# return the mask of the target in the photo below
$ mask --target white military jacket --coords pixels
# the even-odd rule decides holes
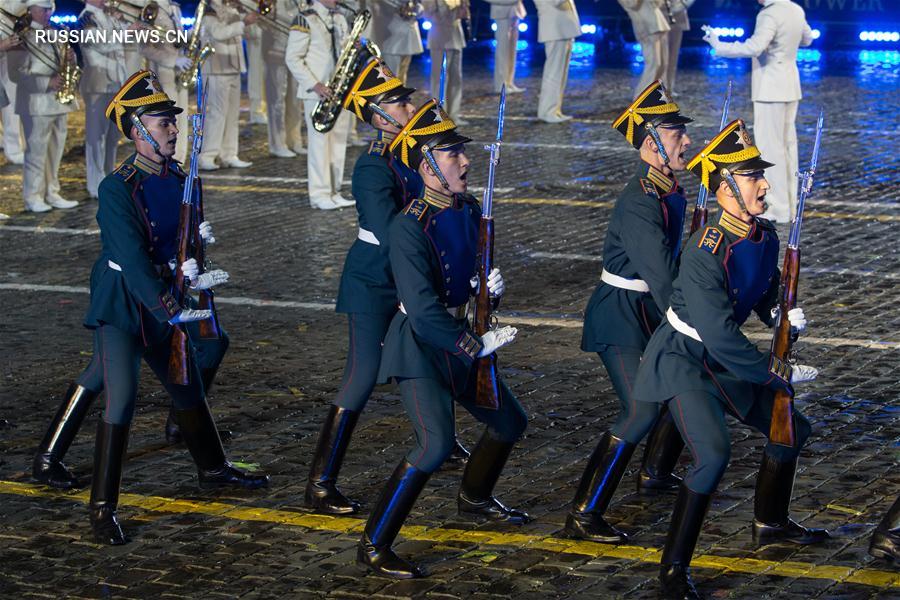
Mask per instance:
[[[461,4],[460,0],[456,0],[454,9],[449,8],[446,0],[423,0],[424,14],[432,21],[432,27],[428,34],[427,40],[429,49],[446,50],[458,50],[466,47],[466,41],[461,21],[458,16]]]
[[[538,32],[538,42],[543,43],[553,41],[575,39],[581,35],[581,26],[574,0],[534,0],[539,15]]]
[[[309,9],[303,11],[295,18],[289,34],[285,56],[285,62],[298,83],[297,97],[301,99],[318,99],[318,95],[312,90],[316,83],[329,84],[344,42],[348,34],[348,25],[345,17],[338,11],[331,11],[319,2],[314,2]]]
[[[522,0],[486,0],[490,5],[490,17],[493,21],[514,18],[523,19],[528,15]]]
[[[149,68],[154,71],[159,71],[163,69],[174,69],[177,57],[181,55],[181,51],[172,44],[166,42],[163,36],[158,44],[143,44],[142,53],[149,62]],[[168,0],[155,0],[160,8],[154,24],[165,30],[180,31],[182,27],[182,12],[179,4]]]
[[[806,20],[803,8],[789,0],[767,0],[757,17],[753,35],[744,42],[727,43],[717,42],[712,46],[719,56],[731,58],[740,57],[752,57],[752,100],[756,102],[786,102],[799,101],[802,96],[797,60],[798,47],[811,45],[813,39],[811,29]]]
[[[692,6],[695,0],[671,0],[671,9],[674,23],[670,23],[671,30],[677,30],[686,31],[690,30],[690,23],[687,10]]]
[[[66,114],[80,107],[77,100],[63,105],[56,99],[56,91],[49,89],[50,81],[58,72],[59,60],[66,47],[60,44],[36,43],[36,29],[45,29],[33,20],[27,33],[27,45],[36,52],[40,53],[43,60],[38,58],[30,51],[25,49],[24,44],[7,52],[8,67],[10,79],[17,84],[14,108],[17,114],[35,116],[53,116]]]
[[[397,6],[401,4],[401,0],[376,0],[371,7],[372,17],[370,25],[370,34],[372,38],[379,46],[383,54],[408,55],[419,55],[424,50],[417,19],[406,20],[400,16]]]
[[[668,32],[671,28],[668,18],[663,9],[665,0],[618,0],[619,4],[623,7],[631,20],[635,35],[639,40],[647,35]]]
[[[265,61],[270,64],[284,64],[288,35],[275,29],[270,21],[274,20],[285,30],[289,30],[295,17],[298,13],[297,3],[293,0],[276,0],[271,11],[267,15],[268,19],[261,18],[258,22],[261,26],[262,32],[262,45]]]
[[[84,64],[81,85],[82,94],[116,93],[129,75],[126,71],[125,51],[123,43],[113,40],[113,30],[126,30],[128,24],[87,3],[78,19],[84,24],[84,30],[104,31],[106,35],[106,40],[96,40],[92,43],[85,41],[80,44]]]
[[[247,72],[242,40],[245,30],[242,14],[234,7],[219,0],[211,0],[210,9],[204,17],[201,30],[201,39],[212,46],[216,52],[209,55],[203,67],[204,74],[213,75],[235,75]]]

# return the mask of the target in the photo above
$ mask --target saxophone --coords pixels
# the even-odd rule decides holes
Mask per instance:
[[[62,80],[62,84],[60,88],[56,93],[57,100],[62,104],[66,105],[72,103],[76,98],[77,91],[82,74],[82,70],[78,65],[76,61],[71,58],[74,53],[69,43],[62,43],[60,50],[61,56],[59,62],[59,68],[58,73]]]
[[[204,62],[210,54],[215,52],[214,48],[208,44],[201,46],[201,24],[205,13],[207,0],[200,0],[197,7],[194,17],[194,23],[192,28],[191,37],[185,52],[186,56],[191,60],[191,66],[177,75],[177,81],[178,85],[189,90],[196,82],[197,76]]]
[[[347,39],[344,44],[336,65],[334,74],[331,79],[328,86],[332,93],[332,97],[323,99],[317,104],[311,117],[314,129],[322,133],[330,131],[333,127],[342,110],[343,101],[355,75],[358,64],[365,51],[374,56],[380,56],[380,51],[376,45],[368,40],[361,39],[362,31],[367,27],[372,14],[367,10],[361,10],[355,17]]]

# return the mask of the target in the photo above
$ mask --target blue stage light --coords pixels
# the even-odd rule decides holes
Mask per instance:
[[[821,52],[816,49],[799,49],[798,51],[797,58],[799,62],[817,62],[821,60]]]
[[[528,41],[520,39],[517,42],[516,48],[517,52],[525,51],[528,49],[529,45]]]
[[[491,26],[491,30],[494,32],[498,31],[497,30],[497,23],[492,21]]]
[[[900,32],[896,31],[870,31],[866,30],[859,33],[859,40],[864,41],[884,42],[895,43],[900,41]]]
[[[518,26],[519,31],[525,33],[528,29],[528,24],[524,22],[520,22]]]
[[[50,19],[50,21],[56,24],[69,23],[75,23],[78,19],[76,15],[53,15]]]
[[[422,22],[421,20],[421,27],[424,31],[428,31],[432,28],[432,24],[431,21],[427,20],[423,20]]]
[[[819,39],[821,36],[821,32],[819,29],[815,28],[813,29],[812,30],[812,39],[815,40]]]
[[[587,34],[594,35],[597,31],[597,26],[593,24],[582,24],[581,27],[582,34]]]

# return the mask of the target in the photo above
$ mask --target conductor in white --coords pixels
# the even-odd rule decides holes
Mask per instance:
[[[754,107],[754,136],[762,155],[776,165],[766,170],[766,178],[771,184],[766,200],[769,207],[764,217],[774,221],[789,222],[796,212],[798,155],[795,120],[799,101],[802,97],[797,60],[798,47],[811,45],[813,38],[811,29],[806,20],[803,8],[789,0],[758,0],[763,7],[758,14],[753,35],[744,42],[722,43],[710,28],[704,27],[706,34],[704,38],[714,49],[717,55],[730,58],[747,57],[752,58],[752,99]]]
[[[567,83],[570,59],[575,38],[581,35],[581,26],[574,0],[534,0],[539,14],[538,33],[538,41],[544,44],[546,57],[543,69],[541,87],[538,103],[538,118],[549,123],[557,123],[569,120],[573,117],[562,114],[562,100]]]

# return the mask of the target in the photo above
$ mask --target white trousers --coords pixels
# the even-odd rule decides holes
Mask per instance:
[[[156,72],[162,87],[169,97],[173,99],[178,107],[182,108],[183,112],[176,116],[176,126],[179,131],[174,158],[183,164],[186,160],[189,143],[188,139],[190,134],[187,116],[195,112],[194,107],[189,106],[187,89],[177,84],[174,68],[160,68],[155,64],[151,64],[150,68]],[[206,110],[208,116],[210,111]],[[204,136],[204,146],[206,141]]]
[[[264,62],[261,39],[257,38],[246,38],[247,56],[247,80],[250,114],[263,114],[264,86],[263,82],[267,66]]]
[[[119,131],[111,119],[106,118],[105,113],[106,108],[115,93],[89,93],[83,95],[85,106],[85,153],[87,189],[91,197],[97,198],[99,186],[104,177],[115,169],[117,144],[120,137]]]
[[[314,99],[303,100],[307,132],[307,149],[308,191],[310,200],[326,201],[340,192],[344,171],[347,141],[351,119],[349,111],[342,111],[331,131],[322,134],[313,128],[311,118],[318,101]]]
[[[238,159],[238,147],[241,81],[240,74],[228,74],[226,75],[207,75],[205,83],[208,90],[208,103],[206,110],[203,143],[201,157],[206,161],[213,161],[217,156],[223,161]]]
[[[15,113],[14,106],[16,94],[16,84],[9,79],[8,75],[7,60],[5,55],[0,55],[0,85],[4,86],[9,101],[8,105],[0,109],[0,119],[2,119],[3,132],[2,147],[6,155],[21,156],[24,150],[21,128],[21,122],[19,116]]]
[[[26,142],[23,173],[23,197],[26,209],[36,203],[46,202],[50,196],[59,195],[60,189],[58,174],[60,164],[63,154],[67,132],[67,114],[47,116],[33,116],[25,114],[20,116]]]
[[[514,81],[516,64],[517,46],[519,35],[518,25],[520,19],[501,19],[496,21],[495,41],[496,41],[494,72],[493,80],[495,93],[499,93],[503,84],[510,86]]]
[[[573,39],[544,42],[546,58],[543,68],[537,115],[540,118],[551,118],[562,113],[562,103],[568,77],[569,67],[573,45]]]
[[[445,89],[446,102],[444,108],[453,120],[458,120],[462,97],[462,49],[450,50],[430,49],[431,69],[430,83],[432,97],[437,98],[440,91],[440,74],[444,51],[447,57]]]
[[[303,114],[303,102],[297,98],[297,84],[296,79],[292,77],[286,65],[282,60],[280,64],[268,64],[265,73],[265,83],[266,105],[268,121],[268,146],[270,152],[282,151],[289,148],[296,151],[303,148],[302,128]]]
[[[796,211],[798,184],[796,174],[798,170],[798,145],[795,121],[799,102],[753,102],[754,112],[754,137],[763,159],[775,164],[766,171],[766,178],[770,186],[766,199],[769,208],[764,217],[783,223],[791,221]]]
[[[405,84],[407,80],[408,72],[412,57],[411,55],[389,54],[383,54],[382,58],[393,73],[399,79]]]
[[[655,80],[665,80],[667,68],[668,44],[666,33],[661,32],[643,36],[638,38],[642,51],[644,65],[642,73],[634,92],[635,98]]]
[[[671,92],[675,91],[676,74],[678,65],[678,59],[682,42],[683,34],[683,29],[673,27],[666,35],[667,52],[666,69],[664,82],[667,89]]]

